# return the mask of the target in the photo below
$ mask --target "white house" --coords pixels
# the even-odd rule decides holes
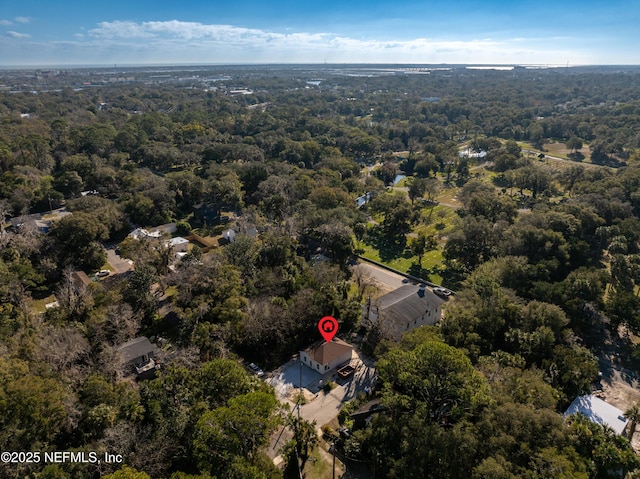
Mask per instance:
[[[442,304],[446,301],[422,285],[407,284],[373,301],[364,313],[372,323],[379,321],[383,334],[398,341],[404,333],[412,329],[425,325],[434,325],[442,319]]]
[[[300,352],[300,361],[307,366],[323,375],[334,370],[338,367],[351,361],[352,353],[353,349],[351,345],[335,337],[331,342],[326,342],[322,340],[315,343],[308,348]]]
[[[168,246],[172,249],[173,253],[178,253],[182,252],[183,253],[188,251],[188,247],[189,241],[182,237],[174,237],[168,242]]]
[[[580,413],[584,415],[591,421],[612,428],[618,435],[624,435],[625,429],[629,421],[628,419],[624,417],[624,412],[594,395],[584,395],[576,398],[571,404],[564,414],[565,419],[570,415]]]
[[[177,228],[176,223],[167,223],[169,224],[160,225],[147,230],[148,229],[142,228],[137,228],[132,231],[128,236],[133,238],[137,240],[142,238],[155,239],[160,239],[164,235],[169,235],[176,232]]]

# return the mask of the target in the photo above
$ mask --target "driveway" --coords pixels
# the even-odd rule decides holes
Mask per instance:
[[[300,388],[301,383],[300,380],[302,377],[302,388],[311,389],[317,385],[321,377],[320,373],[315,371],[304,365],[296,357],[270,374],[266,382],[273,386],[277,393],[283,398],[287,398],[293,390]]]
[[[133,270],[134,268],[133,261],[122,258],[118,255],[115,254],[115,249],[111,248],[106,249],[107,255],[107,261],[111,267],[114,274],[123,274]]]
[[[355,349],[352,355],[351,364],[356,367],[356,371],[350,378],[344,379],[339,378],[335,372],[322,376],[317,372],[303,365],[301,369],[298,358],[293,359],[271,374],[267,381],[275,388],[280,400],[289,404],[293,411],[297,413],[296,405],[292,402],[290,397],[300,385],[300,368],[302,372],[302,382],[307,403],[301,406],[300,415],[305,419],[311,422],[315,421],[318,428],[336,418],[343,404],[352,399],[360,392],[375,385],[376,370],[373,361],[361,356]],[[338,385],[328,393],[322,392],[321,385],[330,380]]]

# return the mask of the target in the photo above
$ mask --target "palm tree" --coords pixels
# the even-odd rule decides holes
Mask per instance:
[[[637,424],[640,422],[640,406],[636,403],[625,411],[624,415],[630,422],[629,436],[629,440],[631,441],[635,432]]]

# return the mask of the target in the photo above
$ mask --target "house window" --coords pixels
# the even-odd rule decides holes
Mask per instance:
[[[306,362],[306,358],[307,359],[305,355],[303,358],[304,362]]]
[[[325,370],[325,371],[329,369],[329,366],[327,365],[326,364],[324,368]]]
[[[316,365],[316,366],[319,371],[319,364]]]

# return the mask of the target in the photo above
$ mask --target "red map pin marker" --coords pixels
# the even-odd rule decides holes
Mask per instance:
[[[318,323],[318,328],[322,336],[327,342],[331,342],[338,330],[338,323],[336,319],[330,316],[324,316]]]

